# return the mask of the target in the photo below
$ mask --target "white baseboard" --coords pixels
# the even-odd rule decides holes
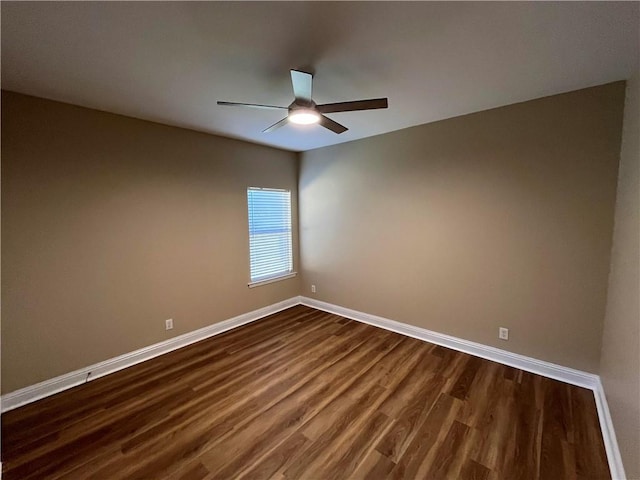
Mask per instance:
[[[594,389],[599,380],[597,375],[565,367],[507,351],[447,335],[377,316],[342,307],[302,296],[301,303],[314,308],[332,313],[388,330],[449,348],[520,369],[582,387]]]
[[[275,304],[252,311],[203,328],[178,336],[156,344],[103,361],[7,394],[2,395],[0,403],[2,413],[8,411],[81,384],[90,381],[180,348],[262,318],[300,303],[300,297],[294,297]]]
[[[627,479],[624,469],[613,424],[604,389],[599,378],[594,392],[595,400],[602,434],[609,465],[612,480],[623,480]]]
[[[300,297],[300,302],[304,305],[405,335],[510,366],[546,377],[593,390],[612,480],[625,480],[625,475],[614,430],[602,384],[598,375],[577,370],[477,343],[406,324],[306,297]]]
[[[296,305],[301,304],[415,338],[493,361],[564,382],[593,390],[602,433],[611,473],[613,480],[622,480],[626,478],[604,391],[599,376],[477,343],[343,307],[302,296],[298,296],[277,303],[150,346],[45,381],[4,395],[0,399],[1,411],[5,412],[78,385],[95,379],[243,325]]]

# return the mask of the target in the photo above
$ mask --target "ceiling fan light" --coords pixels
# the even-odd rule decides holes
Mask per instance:
[[[297,124],[306,125],[318,123],[320,119],[320,114],[313,109],[303,108],[299,108],[291,111],[288,116],[290,122]]]

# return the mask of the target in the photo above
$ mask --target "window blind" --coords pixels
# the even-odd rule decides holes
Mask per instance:
[[[291,210],[291,196],[290,191],[284,190],[249,187],[247,191],[248,203],[249,236],[250,252],[250,274],[251,282],[258,282],[274,278],[292,273],[293,268],[292,253]]]

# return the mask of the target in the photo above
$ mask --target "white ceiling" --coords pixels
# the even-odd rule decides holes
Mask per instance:
[[[4,89],[297,151],[339,143],[525,100],[627,78],[638,69],[640,8],[638,2],[495,3],[431,2],[1,2],[2,85]],[[216,106],[216,100],[287,105],[292,101],[289,68],[314,69],[314,100],[324,103],[388,96],[390,109],[327,115],[350,129],[340,136],[318,126],[287,126],[266,135],[261,130],[283,117],[282,112]]]

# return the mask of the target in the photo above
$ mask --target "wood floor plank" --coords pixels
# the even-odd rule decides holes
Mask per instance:
[[[491,387],[487,392],[486,404],[480,415],[477,428],[478,432],[476,444],[472,454],[472,458],[489,469],[501,473],[500,469],[506,454],[513,454],[513,446],[511,442],[511,428],[515,417],[513,405],[514,399],[513,391],[515,383],[497,374]]]
[[[576,474],[578,478],[605,478],[609,473],[603,439],[600,431],[595,402],[592,392],[582,388],[571,388],[570,392],[572,404],[573,422],[573,429],[575,436],[575,453],[587,450],[592,451],[592,455],[576,455]]]
[[[461,373],[456,379],[449,392],[450,395],[461,400],[466,400],[469,393],[469,391],[479,369],[483,363],[482,359],[475,357],[469,357],[467,360]]]
[[[214,477],[222,479],[234,477],[240,474],[250,460],[269,453],[273,446],[282,441],[319,412],[332,400],[342,394],[358,376],[337,375],[333,372],[329,373],[325,371],[279,402],[254,421],[237,431],[234,437],[225,443],[224,451],[226,457],[233,457],[232,461],[226,464]],[[383,342],[379,347],[372,349],[377,355],[368,362],[361,356],[358,363],[362,364],[364,369],[370,369],[386,351],[382,347],[390,350],[396,345],[392,342]],[[212,463],[224,463],[224,457],[217,453],[213,455],[207,455],[203,457],[206,465],[213,471]],[[340,378],[337,382],[331,383],[324,381],[323,375],[332,378]],[[338,362],[332,366],[342,369],[348,364],[344,362]]]
[[[424,478],[429,470],[429,465],[433,459],[433,452],[437,447],[439,438],[444,436],[443,432],[447,432],[452,424],[457,406],[456,399],[445,393],[441,393],[417,434],[392,471],[390,477],[395,479],[414,478]]]
[[[391,392],[387,389],[380,386],[378,382],[383,374],[381,370],[371,368],[358,378],[339,401],[344,404],[339,409],[330,404],[326,411],[330,412],[328,418],[323,412],[310,424],[309,429],[312,433],[312,438],[322,432],[311,445],[297,460],[291,467],[284,472],[286,477],[312,476],[320,473],[314,473],[317,465],[322,465],[324,471],[330,461],[336,461],[335,448],[341,444],[350,445],[353,440],[353,436],[358,434],[358,428],[373,413]],[[397,364],[395,383],[401,382],[403,378],[411,372],[412,368],[417,360],[413,358],[408,358],[402,342],[396,342],[378,364],[385,365],[392,361]],[[344,403],[346,398],[353,401]],[[308,431],[306,426],[304,432]]]
[[[206,478],[210,473],[202,463],[198,461],[186,464],[185,468],[179,470],[173,473],[167,480],[202,480]]]
[[[376,409],[385,391],[383,387],[374,384],[360,400],[357,408],[350,408],[331,424],[328,429],[303,452],[289,468],[284,471],[285,478],[311,478],[318,475],[332,459],[336,452],[345,447],[345,433],[355,435],[357,430]]]
[[[375,450],[371,450],[359,466],[350,476],[348,480],[366,480],[383,479],[388,477],[396,464],[387,457],[381,454]]]
[[[285,470],[290,464],[296,453],[304,449],[310,440],[299,432],[295,432],[291,436],[265,456],[261,458],[253,465],[249,465],[243,473],[235,478],[262,479],[267,479],[272,477],[281,470]]]
[[[177,377],[184,377],[186,371],[200,372],[199,366],[215,364],[221,366],[224,362],[219,356],[228,356],[222,350],[234,336],[223,334],[217,343],[212,344],[210,339],[188,347],[194,354],[187,357],[182,349],[162,356],[153,361],[134,366],[118,373],[117,378],[100,379],[56,396],[58,410],[60,403],[69,396],[76,404],[82,400],[81,406],[68,411],[66,415],[60,411],[57,415],[46,415],[48,404],[52,399],[43,399],[43,408],[37,412],[37,421],[35,421],[29,406],[18,410],[18,414],[3,422],[3,432],[15,441],[21,441],[24,435],[33,440],[39,438],[41,432],[47,433],[61,424],[68,425],[70,421],[83,422],[86,414],[94,414],[99,407],[111,408],[120,402],[127,402],[141,392],[147,392],[157,385],[162,385],[172,381]],[[286,328],[287,322],[297,322],[300,317],[283,318],[283,328]],[[274,319],[267,318],[265,321],[268,326]],[[131,382],[132,376],[139,381]],[[253,324],[246,329],[255,328]]]
[[[327,465],[324,465],[319,474],[324,475],[328,478],[347,478],[357,470],[369,453],[391,425],[394,422],[382,412],[377,411],[362,424],[358,429],[356,435],[352,436],[344,442],[345,446],[338,453]]]
[[[514,480],[526,480],[531,478],[531,470],[539,472],[539,457],[537,453],[536,443],[539,437],[538,430],[541,426],[541,411],[536,407],[535,400],[531,398],[531,389],[527,385],[530,374],[525,377],[525,383],[514,384],[514,400],[513,404],[514,416],[512,425],[508,434],[509,438],[508,442],[511,448],[510,454],[504,456],[500,471],[505,475]]]
[[[138,460],[136,467],[131,472],[124,472],[119,465],[111,465],[96,474],[96,478],[143,478],[153,471],[165,474],[176,462],[190,459],[193,455],[203,455],[228,437],[232,430],[252,420],[313,378],[329,366],[339,363],[340,369],[347,370],[351,364],[356,364],[380,345],[381,341],[373,341],[370,331],[366,336],[351,344],[347,348],[342,344],[338,344],[319,355],[307,355],[303,361],[298,361],[287,369],[288,377],[284,379],[275,372],[270,377],[270,382],[261,381],[262,385],[224,397],[223,401],[198,413],[195,420],[185,411],[180,423],[172,425],[170,429],[138,443],[135,451],[130,450],[126,453],[137,458],[144,457],[143,461]],[[170,445],[161,447],[168,435],[171,440]],[[207,458],[202,457],[206,467],[216,467],[209,464]],[[348,337],[341,337],[342,342],[348,341]]]
[[[296,372],[306,374],[305,367],[309,367],[314,358],[313,351],[322,350],[324,346],[313,336],[304,336],[299,345],[291,346],[284,355],[274,354],[266,364],[255,366],[250,362],[246,370],[236,371],[232,379],[222,379],[210,389],[201,388],[201,393],[196,400],[186,402],[179,408],[174,410],[166,421],[150,430],[123,443],[123,450],[127,453],[148,442],[163,438],[179,429],[188,429],[190,425],[202,425],[201,419],[212,420],[209,411],[214,409],[219,412],[216,418],[227,409],[233,408],[237,411],[238,407],[247,404],[259,394],[263,393],[267,398],[275,393],[270,393],[269,388],[282,389],[281,374],[285,370],[290,376]],[[359,336],[362,330],[354,330],[352,336],[345,337],[339,342],[326,349],[325,356],[330,359],[334,355],[346,354],[350,350],[344,348],[345,342],[351,340],[351,347],[355,348],[366,341],[366,337]],[[245,417],[251,409],[251,406],[236,413],[241,417]],[[288,358],[293,362],[293,366],[283,362]],[[270,365],[277,365],[277,369],[269,371]],[[306,356],[306,363],[297,362]],[[314,364],[322,365],[322,358]],[[234,422],[228,422],[232,426]]]
[[[458,478],[459,469],[453,468],[457,460],[462,463],[463,457],[461,459],[462,447],[469,433],[469,427],[462,423],[454,420],[446,436],[435,453],[433,462],[429,469],[429,475],[435,478]]]
[[[415,437],[426,420],[430,411],[443,389],[445,384],[443,377],[436,376],[428,378],[422,377],[412,383],[419,387],[414,391],[412,396],[407,398],[401,409],[394,415],[397,420],[387,433],[380,440],[376,446],[378,451],[397,463]],[[381,410],[388,413],[388,409],[383,405]]]
[[[490,474],[490,470],[478,463],[471,459],[467,459],[467,460],[462,469],[459,479],[462,480],[488,480]]]
[[[396,381],[393,390],[393,395],[390,395],[380,407],[381,410],[391,418],[396,418],[398,419],[407,415],[407,410],[414,406],[412,402],[418,397],[425,394],[428,391],[436,390],[438,393],[444,386],[444,378],[438,375],[433,374],[434,367],[432,361],[435,357],[426,352],[419,352],[414,355],[416,365],[412,368],[411,375],[405,375],[400,383]],[[422,403],[418,408],[423,409]],[[427,400],[431,396],[427,394]],[[392,386],[388,383],[387,388]]]
[[[467,400],[463,403],[458,420],[471,427],[479,428],[487,422],[487,413],[492,411],[492,403],[498,399],[499,391],[495,390],[497,386],[502,384],[502,379],[497,378],[501,375],[502,370],[500,365],[494,362],[484,361],[481,365],[469,388]]]
[[[592,392],[303,306],[298,306],[1,415],[4,479],[95,480],[142,479],[207,480],[232,478],[288,480],[325,479],[444,479],[485,480],[610,479],[610,475]]]

